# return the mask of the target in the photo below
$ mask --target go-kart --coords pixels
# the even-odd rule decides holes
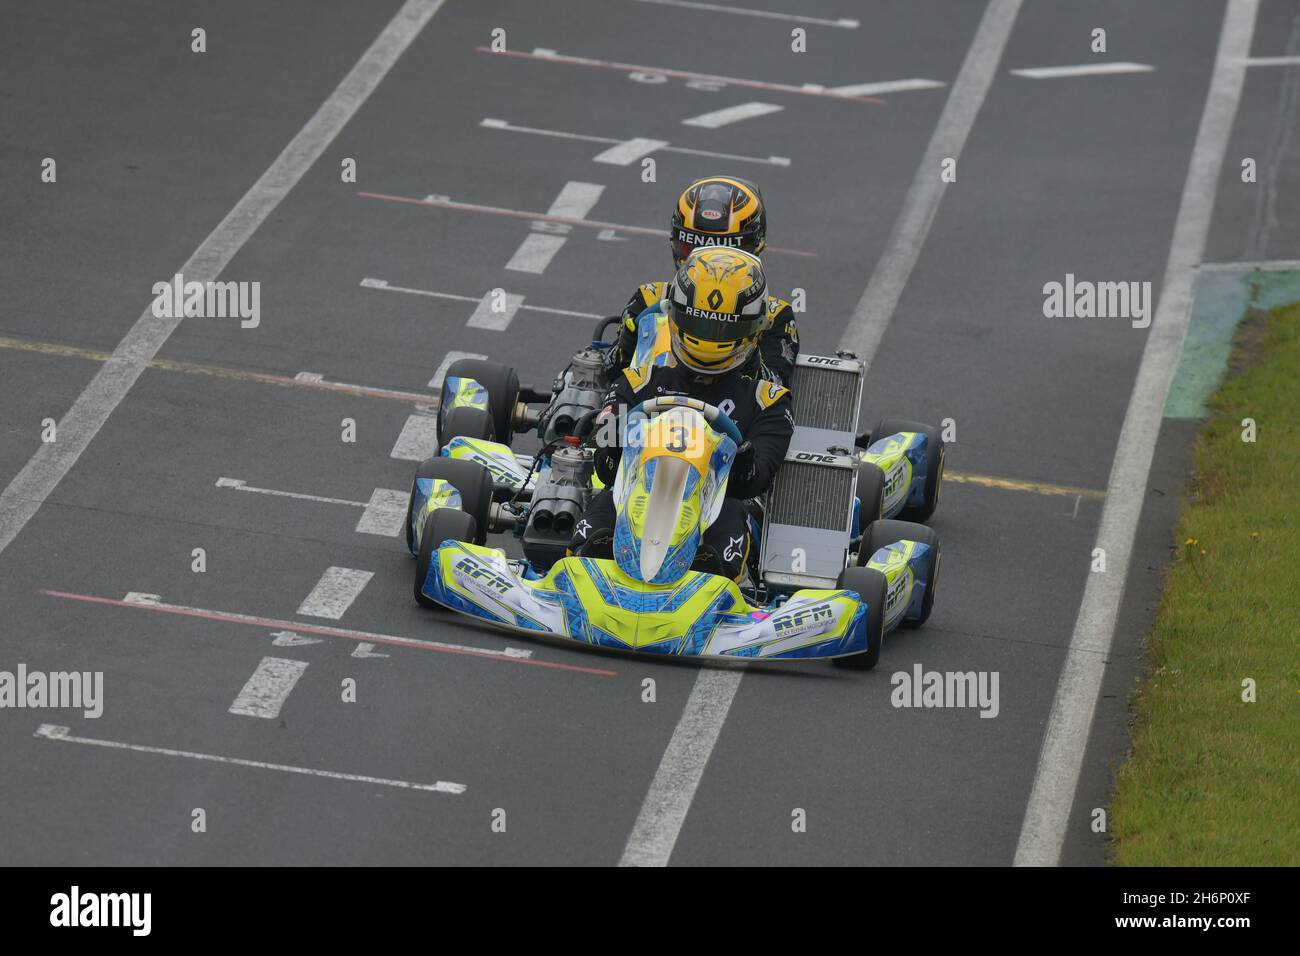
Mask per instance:
[[[420,464],[412,485],[406,527],[407,545],[417,557],[415,596],[422,605],[448,608],[513,630],[546,634],[606,648],[722,659],[832,659],[844,666],[866,669],[877,664],[884,635],[898,625],[924,623],[933,607],[940,556],[938,536],[926,526],[890,517],[931,514],[942,475],[943,447],[934,428],[887,421],[873,429],[866,452],[853,452],[863,366],[850,356],[801,356],[796,371],[795,435],[772,491],[749,511],[755,556],[741,584],[691,567],[701,536],[720,507],[739,434],[722,410],[685,397],[663,397],[644,403],[626,417],[623,460],[613,489],[618,517],[613,559],[567,555],[568,544],[593,492],[593,424],[606,392],[599,331],[593,346],[578,353],[547,394],[520,385],[514,370],[483,360],[459,360],[447,369],[439,410],[440,454]],[[523,560],[486,545],[489,533],[511,532],[522,541]],[[514,433],[535,430],[543,443],[537,455],[516,455],[509,443]]]

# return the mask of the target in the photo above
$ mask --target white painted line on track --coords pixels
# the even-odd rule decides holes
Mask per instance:
[[[494,52],[490,47],[475,47],[476,52],[502,57],[512,57],[568,65],[607,69],[620,72],[654,74],[689,80],[700,80],[725,85],[866,103],[883,104],[884,101],[871,97],[836,93],[815,84],[807,84],[800,86],[660,67],[648,66],[609,61],[596,58],[562,55],[550,50],[545,53],[506,50]]]
[[[429,415],[412,414],[407,419],[389,456],[395,459],[420,462],[430,457],[437,452],[437,418]]]
[[[460,295],[391,285],[383,280],[363,279],[361,283],[364,287],[393,292],[442,298],[456,301],[471,302],[481,305],[485,298]],[[521,300],[518,308],[523,310],[588,319],[602,318],[599,314],[525,304],[522,297],[516,297]],[[486,357],[473,353],[452,353],[462,357]]]
[[[526,237],[505,266],[506,270],[534,274],[542,274],[555,256],[565,244],[567,240],[566,236],[538,233],[531,233]]]
[[[507,270],[541,275],[568,239],[563,235],[557,235],[552,232],[535,232],[527,236],[505,266]],[[604,185],[569,180],[548,209],[547,216],[552,219],[583,219],[599,200],[604,190]],[[476,311],[469,325],[504,331],[524,297],[520,296],[514,308],[498,314],[504,317],[504,324],[496,324]],[[540,229],[546,223],[534,222],[534,229]],[[568,226],[560,231],[568,233]]]
[[[742,121],[783,111],[783,106],[754,101],[713,111],[682,120],[683,125],[708,129],[716,129]]]
[[[436,392],[441,391],[449,367],[456,361],[463,359],[487,359],[486,355],[479,353],[459,351],[449,351],[440,362],[433,376],[429,382],[429,387]]]
[[[1261,57],[1247,58],[1244,66],[1251,67],[1290,66],[1296,65],[1300,65],[1300,56],[1279,56],[1275,57]]]
[[[358,394],[376,397],[418,402],[436,402],[435,398],[420,392],[411,392],[329,381],[325,380],[323,374],[305,371],[300,371],[294,376],[293,381],[314,388],[325,390],[334,390],[350,394]]]
[[[189,617],[216,622],[243,625],[292,633],[303,632],[331,637],[507,662],[550,669],[608,677],[617,676],[617,672],[601,668],[534,659],[532,651],[509,646],[499,649],[482,648],[378,633],[334,626],[313,624],[254,615],[164,603],[158,595],[129,592],[125,598],[120,599],[49,589],[38,589],[36,593],[65,600]]]
[[[264,488],[248,486],[245,480],[220,476],[215,483],[216,487],[240,491],[324,503],[366,508],[366,502]]]
[[[1187,332],[1196,277],[1210,227],[1218,181],[1245,80],[1246,61],[1255,27],[1259,0],[1228,0],[1207,98],[1192,152],[1158,303],[1118,441],[1095,546],[1105,550],[1108,570],[1104,573],[1089,573],[1075,626],[1055,694],[1014,859],[1015,866],[1053,866],[1059,863],[1127,578],[1165,403]]]
[[[511,293],[503,293],[499,298],[494,290],[490,290],[482,296],[466,324],[470,327],[504,332],[509,326],[514,316],[524,301],[524,296]],[[495,307],[499,300],[502,308]]]
[[[372,578],[373,572],[361,570],[332,566],[325,570],[319,580],[297,610],[297,614],[334,620],[340,619]]]
[[[228,709],[230,714],[268,719],[277,718],[288,696],[308,666],[306,662],[268,656],[264,657]]]
[[[604,185],[574,181],[569,181],[562,189],[560,193],[547,211],[547,216],[553,220],[566,219],[584,219],[599,200],[605,189]]]
[[[391,655],[385,653],[375,652],[375,644],[367,642],[360,642],[354,649],[350,656],[354,658],[362,659],[375,658],[389,658]]]
[[[333,779],[388,786],[405,789],[453,794],[463,794],[467,789],[465,784],[441,781],[429,784],[295,766],[167,748],[75,736],[70,733],[71,728],[43,723],[33,735],[56,741],[191,759]]]
[[[839,348],[852,351],[867,364],[872,360],[925,242],[946,188],[936,172],[945,158],[958,158],[990,87],[1022,0],[990,0],[925,152],[910,185],[901,210],[865,290],[851,315]]]
[[[938,81],[920,78],[855,84],[830,88],[832,92],[853,95],[881,95],[899,92],[905,92],[928,89],[942,88],[945,84]]]
[[[925,184],[938,181],[939,158],[958,156],[991,84],[1023,0],[990,0],[918,168],[886,248],[896,241],[905,243],[902,252],[882,257],[844,336],[844,346],[852,349],[869,366],[937,209],[940,193],[932,193]],[[667,866],[696,790],[744,673],[702,668],[650,786],[620,860],[620,865]],[[868,321],[879,327],[859,335],[852,326]]]
[[[269,167],[184,264],[177,270],[187,281],[214,282],[246,242],[335,139],[445,0],[407,0],[335,89]],[[44,443],[0,494],[0,554],[10,544],[76,462],[108,418],[178,326],[182,318],[158,318],[149,305],[57,425],[59,441]]]
[[[1204,263],[1199,266],[1199,271],[1229,271],[1234,272],[1257,271],[1295,271],[1300,270],[1300,260],[1257,260],[1226,263]]]
[[[1014,75],[1035,79],[1043,79],[1066,78],[1091,75],[1132,74],[1154,71],[1155,67],[1145,64],[1126,62],[1104,62],[1102,63],[1073,65],[1067,66],[1016,69],[1009,71]]]
[[[282,630],[271,633],[273,646],[282,647],[305,646],[323,643],[323,638],[306,637],[289,630]]]
[[[554,222],[602,231],[613,231],[653,237],[661,240],[665,231],[662,227],[646,227],[591,220],[555,217],[540,213],[454,201],[443,197],[430,196],[419,198],[363,191],[358,191],[356,195],[363,198],[413,205],[521,219]],[[816,257],[816,252],[769,245],[765,250],[765,256],[773,253],[808,258]],[[384,280],[363,279],[362,284],[374,288],[392,288],[397,291],[414,291],[387,286]],[[454,298],[458,297],[437,293],[421,293]]]
[[[356,532],[384,536],[395,536],[403,532],[410,493],[391,489],[376,488],[365,508],[355,528]]]
[[[623,166],[628,166],[649,155],[669,145],[668,141],[646,138],[633,138],[614,145],[593,157],[594,162]]]
[[[831,19],[804,16],[796,14],[730,6],[700,2],[693,0],[636,0],[636,2],[651,3],[737,15],[741,15],[784,20],[804,24],[846,29],[857,29],[860,25],[858,20],[845,18]]]
[[[674,146],[662,140],[620,140],[614,137],[607,137],[515,125],[504,120],[485,118],[479,124],[485,128],[616,146],[621,147],[630,142],[660,143],[656,150],[674,153],[735,161],[787,167],[791,166],[791,160],[787,157],[771,156],[766,158],[740,155],[716,151]],[[602,158],[608,154],[620,155],[613,148],[595,156],[596,162],[611,162]]]

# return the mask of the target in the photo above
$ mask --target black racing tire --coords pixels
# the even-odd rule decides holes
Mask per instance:
[[[856,495],[859,503],[858,529],[863,532],[872,522],[880,519],[883,513],[885,482],[885,474],[874,462],[860,462],[857,468]]]
[[[847,567],[840,573],[837,586],[857,592],[867,607],[866,625],[868,638],[868,649],[859,654],[831,659],[834,665],[852,670],[871,670],[878,664],[883,643],[884,631],[884,611],[887,589],[887,580],[884,574],[874,568],[856,567]]]
[[[905,617],[899,626],[917,627],[925,623],[931,614],[936,593],[941,554],[939,535],[931,528],[922,524],[894,519],[884,519],[874,523],[866,529],[859,552],[859,564],[863,566],[878,549],[901,540],[917,541],[930,547],[926,578],[926,589],[919,618],[914,619]]]
[[[492,435],[468,434],[452,430],[446,419],[462,409],[452,409],[445,414],[440,406],[438,419],[440,447],[453,437],[457,436],[490,438],[508,446],[512,444],[514,410],[519,399],[520,387],[518,376],[513,368],[492,361],[480,359],[461,359],[451,363],[447,370],[445,378],[471,378],[478,382],[488,393],[488,405],[487,412],[492,424]]]
[[[435,456],[424,461],[417,468],[415,478],[428,478],[448,481],[461,495],[460,510],[471,516],[474,521],[477,534],[470,540],[479,545],[485,544],[493,493],[493,484],[491,473],[478,462]],[[408,506],[406,522],[406,538],[409,550],[416,550],[411,528],[413,515],[415,480],[408,498]]]
[[[434,550],[448,539],[467,542],[473,541],[478,532],[473,517],[465,512],[452,508],[440,508],[431,513],[425,524],[422,534],[414,578],[414,594],[418,605],[428,608],[439,608],[439,604],[423,594],[422,587],[427,577]]]
[[[918,432],[927,435],[926,483],[923,503],[919,506],[905,506],[896,517],[903,521],[926,522],[936,510],[939,499],[945,456],[945,444],[938,428],[919,422],[897,419],[882,419],[870,433],[872,441],[899,432]]]
[[[450,410],[447,415],[439,420],[438,433],[438,450],[445,448],[454,438],[459,437],[474,439],[494,440],[495,427],[490,414],[483,409],[471,407],[461,407]]]

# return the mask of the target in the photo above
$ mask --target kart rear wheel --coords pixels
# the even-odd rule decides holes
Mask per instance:
[[[861,462],[857,469],[856,495],[859,504],[858,517],[858,533],[864,532],[869,525],[883,516],[885,480],[885,472],[873,462]]]
[[[945,444],[938,428],[923,423],[905,420],[886,419],[880,421],[870,433],[872,442],[899,432],[917,432],[926,435],[926,478],[923,503],[918,506],[906,506],[896,515],[901,520],[919,522],[928,520],[937,507],[941,486],[945,454]]]
[[[456,437],[476,439],[494,440],[495,428],[491,415],[482,409],[473,407],[458,407],[448,412],[446,416],[439,421],[438,434],[439,451]]]
[[[925,589],[920,616],[914,619],[905,616],[899,626],[916,627],[925,623],[932,610],[936,593],[941,551],[939,536],[931,527],[917,523],[892,519],[885,519],[872,523],[864,533],[858,556],[859,565],[864,565],[878,549],[902,540],[914,541],[927,545],[929,549]]]
[[[440,508],[434,510],[427,519],[422,533],[414,580],[414,595],[418,604],[429,609],[441,606],[423,594],[423,587],[428,575],[434,552],[447,539],[468,542],[474,541],[477,534],[475,519],[465,512],[452,508]]]
[[[856,591],[867,608],[866,627],[868,643],[867,650],[859,654],[831,659],[834,665],[852,670],[870,670],[876,666],[880,656],[884,634],[884,614],[887,589],[887,579],[883,573],[873,568],[857,567],[847,567],[840,573],[837,586]]]
[[[448,367],[444,381],[454,378],[469,378],[478,382],[488,393],[488,404],[487,411],[492,423],[495,441],[507,445],[511,444],[514,432],[513,423],[515,407],[519,400],[520,386],[517,374],[513,368],[492,361],[480,359],[461,359],[454,362]],[[445,415],[440,406],[439,415],[439,436],[440,446],[458,433],[448,430],[445,424],[446,420],[456,409],[449,409]],[[489,437],[493,436],[473,435],[468,437]]]
[[[439,479],[449,482],[461,495],[460,510],[471,516],[481,533],[476,537],[469,539],[478,544],[485,544],[493,492],[493,482],[490,472],[478,462],[437,456],[427,459],[418,466],[415,478]],[[416,543],[413,537],[413,510],[415,502],[415,485],[413,480],[406,518],[406,541],[410,552],[416,553]]]

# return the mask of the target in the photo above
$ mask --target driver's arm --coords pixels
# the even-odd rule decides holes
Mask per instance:
[[[599,444],[595,452],[594,463],[596,473],[607,487],[615,480],[623,449],[618,443],[622,438],[618,417],[620,410],[630,409],[636,402],[633,389],[626,371],[616,378],[606,395],[603,407],[594,424],[594,435],[600,436],[609,434],[611,430],[608,418],[614,416],[613,431],[616,441],[612,444]]]
[[[729,476],[727,495],[743,499],[757,497],[767,490],[784,458],[792,437],[794,427],[789,389],[761,380],[757,382],[747,378],[742,380],[747,388],[754,388],[754,392],[747,398],[757,404],[759,409],[744,436],[746,445],[737,456]]]

